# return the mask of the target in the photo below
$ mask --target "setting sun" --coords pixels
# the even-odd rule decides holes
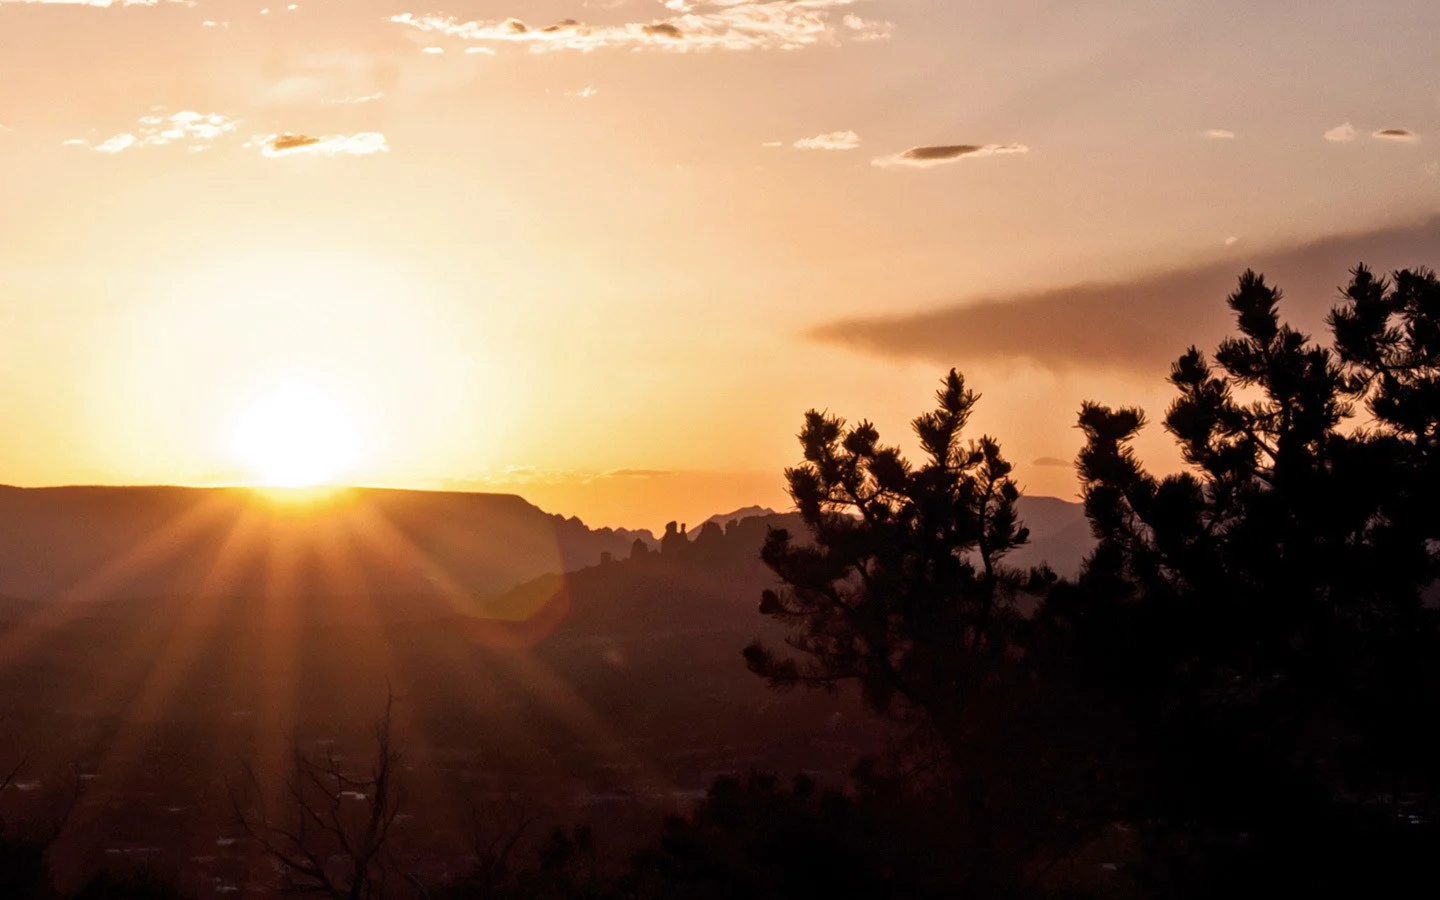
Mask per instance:
[[[316,386],[304,383],[286,383],[257,398],[242,414],[236,423],[231,448],[237,462],[246,470],[257,486],[274,487],[308,487],[333,483],[348,473],[355,464],[359,449],[359,436],[353,417],[337,399]]]

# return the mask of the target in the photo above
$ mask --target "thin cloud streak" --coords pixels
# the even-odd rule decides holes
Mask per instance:
[[[797,140],[792,146],[796,149],[830,151],[847,151],[857,148],[860,144],[860,138],[855,131],[837,131]]]
[[[316,136],[288,133],[256,136],[246,143],[245,147],[259,147],[261,155],[271,159],[297,155],[335,156],[340,155],[370,156],[389,152],[389,145],[384,134],[377,132],[363,132],[352,135],[334,135]]]
[[[1069,467],[1073,465],[1073,461],[1065,460],[1057,457],[1047,456],[1043,456],[1033,460],[1030,464],[1039,467]]]
[[[915,147],[902,152],[873,159],[872,165],[882,168],[900,167],[911,168],[930,168],[955,162],[963,159],[1013,154],[1029,153],[1029,147],[1021,144],[988,144],[984,145],[952,145]]]

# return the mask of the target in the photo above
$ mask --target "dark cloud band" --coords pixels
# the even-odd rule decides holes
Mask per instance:
[[[1150,376],[1162,370],[1192,343],[1208,348],[1231,330],[1231,316],[1224,299],[1234,288],[1236,276],[1250,266],[1287,293],[1281,313],[1303,330],[1318,331],[1350,269],[1362,262],[1382,271],[1433,263],[1440,244],[1440,216],[1423,224],[1335,237],[1272,252],[1238,254],[1223,261],[1192,268],[1173,270],[1113,284],[1081,284],[1040,292],[988,297],[907,315],[848,319],[820,325],[809,332],[811,339],[882,357],[924,360],[952,366],[970,360],[1018,360],[1057,370],[1081,367],[1141,372]]]

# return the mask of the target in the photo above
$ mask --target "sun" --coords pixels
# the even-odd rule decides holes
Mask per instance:
[[[302,488],[332,485],[348,474],[356,463],[360,447],[359,433],[353,416],[335,396],[316,385],[302,382],[280,384],[258,396],[244,409],[235,422],[230,448],[235,459],[247,472],[256,487]]]

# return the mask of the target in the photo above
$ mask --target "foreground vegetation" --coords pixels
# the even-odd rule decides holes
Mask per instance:
[[[744,647],[744,664],[778,690],[858,685],[870,712],[896,725],[890,749],[858,763],[846,786],[762,774],[718,779],[691,815],[666,820],[660,837],[622,866],[601,866],[591,829],[557,829],[527,853],[518,828],[477,844],[473,873],[428,885],[398,864],[386,844],[405,795],[386,715],[368,768],[297,754],[290,777],[269,793],[258,779],[233,785],[233,812],[280,890],[326,897],[585,898],[1209,896],[1276,892],[1350,896],[1436,883],[1430,851],[1440,837],[1440,627],[1427,597],[1440,573],[1440,284],[1432,273],[1404,271],[1387,280],[1359,267],[1329,319],[1330,341],[1322,346],[1281,322],[1278,290],[1247,272],[1229,299],[1237,331],[1209,356],[1192,348],[1170,370],[1177,397],[1163,419],[1189,469],[1161,479],[1149,473],[1130,445],[1146,419],[1140,410],[1085,404],[1077,473],[1097,545],[1076,580],[1006,567],[1005,556],[1028,536],[1014,509],[1019,492],[996,439],[962,436],[978,397],[953,370],[938,391],[936,408],[913,422],[923,456],[910,461],[871,427],[811,411],[800,435],[804,460],[785,474],[806,533],[771,532],[762,551],[780,586],[760,597],[759,613],[786,628],[788,639]],[[0,877],[17,897],[51,896],[44,849],[57,831],[16,826],[0,831]],[[175,891],[161,879],[110,873],[81,889],[79,897],[168,897]]]

